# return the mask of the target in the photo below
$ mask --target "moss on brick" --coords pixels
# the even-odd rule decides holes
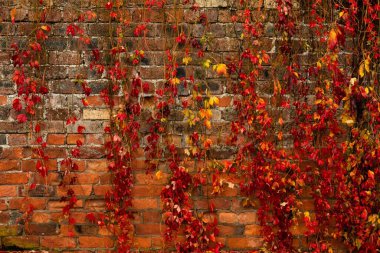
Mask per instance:
[[[6,237],[2,239],[2,248],[7,249],[13,249],[17,250],[26,249],[35,249],[39,247],[39,241],[38,237]]]
[[[14,236],[19,234],[20,230],[21,229],[17,226],[0,226],[0,236]]]

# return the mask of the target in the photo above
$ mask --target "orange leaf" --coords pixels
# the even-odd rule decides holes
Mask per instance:
[[[10,12],[11,19],[12,23],[16,23],[15,22],[16,9],[14,7]]]
[[[334,50],[337,45],[337,31],[336,33],[335,29],[332,29],[329,34],[328,43],[328,47],[330,50]]]

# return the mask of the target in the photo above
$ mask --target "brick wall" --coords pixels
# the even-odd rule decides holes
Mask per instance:
[[[48,162],[50,170],[46,182],[35,172],[36,155],[33,150],[34,141],[26,124],[18,124],[15,118],[16,114],[12,108],[12,102],[16,95],[16,89],[12,79],[13,68],[10,62],[10,43],[24,41],[33,28],[33,9],[28,0],[3,0],[0,9],[1,18],[0,29],[0,106],[0,250],[46,249],[50,251],[68,252],[75,251],[85,252],[104,251],[114,248],[115,243],[111,233],[105,229],[90,223],[85,219],[86,213],[105,210],[104,194],[112,187],[103,146],[105,139],[103,130],[109,120],[109,110],[100,97],[100,92],[107,84],[107,80],[96,78],[88,68],[89,61],[87,51],[77,41],[66,36],[66,26],[75,20],[75,9],[80,1],[51,0],[52,5],[47,12],[47,22],[53,30],[46,44],[48,66],[46,74],[50,92],[45,102],[44,114],[40,116],[43,121],[43,129],[44,137],[48,145],[47,152],[50,158]],[[167,182],[169,169],[162,165],[163,177],[158,180],[154,175],[145,173],[144,154],[142,150],[134,163],[133,210],[135,214],[134,227],[134,249],[147,250],[159,250],[163,244],[161,234],[163,230],[160,195],[161,190]],[[217,211],[220,233],[219,241],[224,244],[226,250],[245,251],[260,247],[262,243],[255,209],[242,207],[242,199],[236,186],[226,189],[218,196],[212,197]],[[200,0],[199,4],[207,15],[210,26],[209,36],[213,37],[210,50],[212,56],[221,61],[238,50],[239,43],[233,32],[233,26],[230,22],[233,9],[229,0]],[[226,80],[215,76],[207,77],[212,93],[220,99],[219,108],[213,112],[214,144],[210,159],[224,160],[232,158],[235,149],[225,146],[224,140],[229,134],[229,124],[235,115],[232,107],[234,96]],[[154,11],[151,18],[150,31],[145,38],[143,47],[146,57],[139,70],[143,79],[151,83],[153,87],[163,79],[164,73],[163,63],[166,38],[162,34],[162,27],[166,14],[174,12],[169,8],[165,11]],[[61,172],[60,161],[67,156],[70,148],[74,146],[77,139],[82,140],[81,159],[77,161],[79,169],[75,174],[79,180],[72,187],[79,198],[72,212],[76,220],[74,227],[74,235],[69,236],[69,224],[62,216],[62,207],[66,204],[59,199],[67,190],[60,186]],[[108,19],[103,2],[82,0],[79,7],[83,9],[92,8],[98,15],[96,22],[88,22],[81,25],[100,49],[107,47]],[[173,132],[172,138],[176,145],[183,149],[186,145],[187,127],[182,114],[179,112],[171,117]],[[275,43],[271,16],[273,1],[257,1],[263,4],[269,18],[265,28],[267,33],[263,39],[263,48],[271,52]],[[85,76],[93,91],[88,100],[89,106],[85,108],[81,105],[82,92],[72,81],[79,73]],[[195,29],[192,31],[202,37],[203,29],[201,25],[190,23],[194,18],[189,10],[177,10],[177,18],[185,27]],[[194,206],[199,210],[207,210],[208,202],[207,190],[194,193],[193,198]],[[86,131],[82,134],[76,133],[75,127],[65,127],[65,120],[69,114],[75,114],[79,120],[78,124],[85,125]],[[133,36],[133,30],[124,34],[127,47],[133,49],[142,43]],[[32,203],[35,209],[26,227],[21,222],[27,208],[26,203]],[[298,227],[294,230],[296,246],[301,244],[304,227]],[[258,82],[263,93],[271,91],[264,77]],[[127,13],[138,19],[139,9],[132,4]],[[16,7],[15,24],[10,23],[9,12]],[[34,190],[28,191],[27,186],[34,182],[38,183]],[[312,199],[306,199],[304,208],[308,209],[312,204]],[[191,65],[183,69],[196,72],[197,66]],[[145,101],[148,106],[152,94],[148,94]],[[143,126],[142,134],[146,134],[147,127]],[[183,92],[183,96],[189,93]]]

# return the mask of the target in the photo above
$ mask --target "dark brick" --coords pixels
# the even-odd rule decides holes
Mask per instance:
[[[50,196],[50,197],[55,195],[56,193],[55,189],[53,186],[47,185],[37,185],[33,190],[29,190],[28,194],[32,197],[46,197]]]
[[[10,114],[10,107],[8,106],[1,106],[0,109],[0,120],[5,120],[9,118]]]
[[[15,86],[13,82],[6,80],[1,80],[0,83],[0,94],[13,94],[15,92],[15,88],[14,88]]]
[[[97,225],[74,225],[74,228],[77,233],[83,235],[96,235],[98,233],[98,229],[99,229]]]
[[[28,224],[28,226],[26,230],[24,231],[28,234],[33,235],[55,235],[59,234],[58,224],[54,223],[41,223],[35,224],[37,223],[30,223],[32,224]]]
[[[4,134],[0,134],[0,145],[3,145],[7,144],[6,139],[6,135]]]

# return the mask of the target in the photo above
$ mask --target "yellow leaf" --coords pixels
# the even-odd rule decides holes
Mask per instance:
[[[218,75],[222,75],[227,76],[227,68],[226,64],[216,64],[218,65],[214,65],[213,68],[217,73]]]
[[[282,126],[284,122],[281,116],[278,120],[278,123]]]
[[[170,82],[172,85],[176,85],[180,84],[180,78],[179,80],[176,76],[175,78],[172,78],[171,77]]]
[[[214,104],[217,105],[219,104],[219,99],[217,97],[213,96],[214,97],[210,97],[209,102],[209,103],[212,107]]]
[[[370,71],[370,63],[371,61],[369,55],[364,62],[364,66],[367,73],[371,72]]]
[[[48,26],[44,25],[40,27],[42,28],[41,29],[45,31],[49,31],[50,30]]]
[[[193,59],[189,56],[187,56],[182,59],[184,60],[182,60],[185,65],[189,65],[187,64],[190,63],[192,60]]]
[[[359,74],[360,78],[361,77],[365,76],[364,75],[365,64],[363,63],[362,63],[359,68],[359,72],[358,70]]]
[[[208,59],[203,62],[203,67],[205,68],[209,68],[210,66],[211,61]]]
[[[342,123],[349,125],[347,126],[351,126],[355,123],[355,119],[350,116],[346,114],[345,113],[342,117]]]

